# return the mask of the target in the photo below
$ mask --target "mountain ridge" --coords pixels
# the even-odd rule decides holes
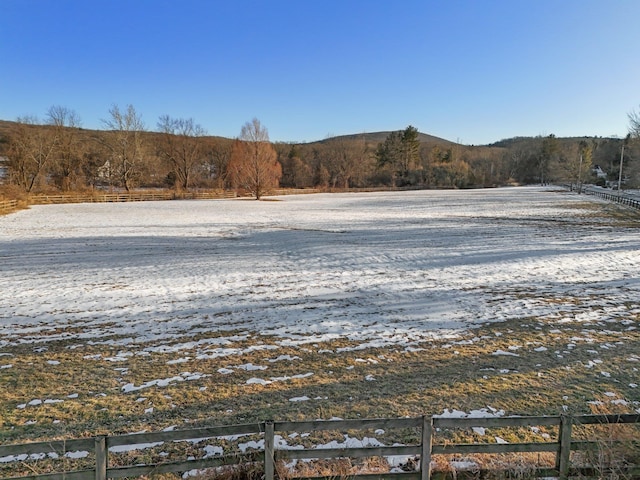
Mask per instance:
[[[367,144],[376,144],[384,142],[388,135],[403,130],[384,130],[386,131],[367,132],[337,135],[318,140],[306,141],[271,141],[275,144],[304,145],[324,144],[335,140],[354,141],[364,139]],[[517,136],[503,139],[485,144],[468,145],[462,144],[426,133],[418,132],[418,138],[420,143],[425,144],[434,144],[446,147],[454,146],[473,147],[507,148],[520,142],[538,138],[542,138],[542,136]],[[572,137],[555,137],[559,140],[575,141],[578,140],[599,139],[604,140],[618,140],[617,138],[611,137],[585,136],[574,136]],[[0,136],[7,136],[13,125],[19,122],[0,119]],[[225,141],[232,141],[236,138],[207,134],[202,138],[217,139]],[[78,127],[86,134],[106,132],[108,130]],[[153,130],[145,130],[145,134],[160,134]],[[45,123],[33,125],[36,127],[47,127]]]

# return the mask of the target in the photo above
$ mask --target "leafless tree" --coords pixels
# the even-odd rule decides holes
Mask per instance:
[[[112,171],[119,181],[120,185],[128,191],[132,189],[141,174],[145,157],[145,152],[142,134],[145,129],[143,121],[132,105],[128,105],[126,111],[122,111],[115,104],[109,111],[110,117],[102,121],[107,131],[101,139],[108,152],[110,164],[108,170]]]
[[[69,190],[74,187],[78,176],[82,174],[83,148],[79,133],[81,122],[79,115],[74,111],[62,106],[51,106],[47,113],[47,123],[52,126],[57,140],[56,147],[54,153],[54,160],[53,171],[61,189],[65,191]]]
[[[267,129],[263,127],[258,119],[254,118],[251,122],[247,122],[242,128],[239,139],[233,145],[228,170],[232,183],[237,187],[243,188],[251,193],[258,200],[271,189],[277,187],[282,174],[281,164],[277,160],[277,154],[270,142]]]
[[[329,184],[333,188],[348,188],[350,179],[355,169],[354,159],[350,150],[349,143],[342,138],[338,137],[327,141],[324,145],[323,153],[324,159],[324,164],[329,172],[330,176]]]
[[[175,177],[175,187],[179,190],[185,190],[189,188],[197,169],[205,163],[205,149],[202,139],[206,134],[205,130],[191,119],[174,119],[166,115],[160,117],[157,127],[163,138],[158,146],[158,152],[161,158],[169,164]]]
[[[206,153],[206,163],[204,167],[206,172],[206,176],[210,183],[217,188],[223,189],[226,186],[228,174],[228,165],[231,157],[232,143],[228,141],[216,140],[211,139],[207,142]]]
[[[45,172],[45,167],[47,167],[53,157],[58,141],[55,130],[50,128],[43,128],[36,117],[22,117],[17,120],[10,133],[8,154],[9,160],[9,175],[11,182],[22,188],[25,192],[30,193],[41,179]]]
[[[640,111],[635,110],[628,114],[629,122],[629,133],[633,139],[640,140]]]

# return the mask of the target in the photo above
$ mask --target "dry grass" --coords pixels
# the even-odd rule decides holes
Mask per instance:
[[[626,324],[606,324],[606,330],[583,324],[564,324],[560,329],[551,321],[529,319],[490,325],[460,335],[453,341],[433,341],[422,345],[422,350],[410,352],[396,347],[341,351],[345,347],[358,347],[344,340],[300,347],[280,347],[276,350],[259,350],[237,357],[169,363],[183,357],[184,353],[127,356],[115,363],[103,359],[116,357],[121,350],[102,345],[70,349],[66,342],[51,342],[46,352],[36,352],[32,343],[3,349],[2,363],[13,365],[0,371],[5,388],[0,392],[0,429],[4,438],[14,442],[42,438],[161,429],[173,425],[236,424],[268,419],[289,420],[338,417],[351,418],[430,415],[453,409],[468,411],[489,406],[519,415],[558,414],[563,409],[575,414],[591,412],[589,402],[612,390],[621,398],[636,398],[637,365],[636,356],[640,340],[637,318]],[[163,387],[155,385],[126,394],[121,388],[128,383],[140,386],[155,379],[170,379],[187,372],[204,374],[195,380],[174,381]],[[307,372],[314,375],[261,385],[246,384],[250,378],[293,377]],[[231,346],[241,348],[255,341],[276,346],[279,338],[250,337]],[[250,364],[267,367],[267,371],[247,371],[236,366]],[[281,354],[299,358],[289,361],[268,362]],[[220,374],[217,369],[231,367],[233,374]],[[519,356],[494,355],[500,351],[515,353]],[[289,399],[306,396],[310,400],[293,402]],[[43,401],[37,405],[29,405],[34,399]],[[202,334],[192,340],[212,337]],[[601,375],[606,368],[609,377]]]
[[[636,478],[627,472],[627,468],[631,466],[640,466],[640,424],[624,424],[604,423],[602,424],[578,426],[574,428],[574,437],[583,441],[592,442],[591,448],[574,453],[573,458],[574,464],[593,469],[599,478],[622,479]],[[623,403],[612,404],[607,396],[602,396],[591,404],[593,414],[602,415],[612,415],[629,413],[628,407]]]

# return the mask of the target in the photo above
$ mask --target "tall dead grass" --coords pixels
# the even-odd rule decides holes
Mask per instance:
[[[588,471],[600,479],[623,480],[638,478],[640,466],[640,427],[636,424],[605,423],[590,425],[579,425],[574,428],[574,438],[581,441],[588,442],[588,447],[573,454],[573,464]],[[626,402],[612,403],[611,399],[602,398],[591,403],[592,413],[596,415],[618,415],[631,413],[625,408]]]

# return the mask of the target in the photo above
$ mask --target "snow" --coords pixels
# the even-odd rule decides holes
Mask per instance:
[[[501,356],[513,356],[518,357],[519,355],[512,352],[510,352],[499,349],[500,350],[494,351],[492,355]]]
[[[501,409],[499,410],[490,406],[489,407],[473,410],[468,413],[459,410],[453,409],[454,410],[444,409],[443,414],[434,415],[434,418],[491,418],[500,417],[505,415],[505,411]]]
[[[584,201],[584,197],[552,193],[540,188],[518,188],[501,190],[307,195],[280,197],[275,203],[231,200],[37,206],[0,218],[0,290],[1,345],[63,339],[89,342],[110,335],[111,343],[133,349],[136,344],[194,350],[207,358],[243,354],[235,349],[210,349],[187,338],[205,330],[245,329],[282,338],[282,345],[295,345],[345,337],[369,345],[414,347],[421,341],[485,322],[530,316],[581,315],[585,318],[619,318],[639,309],[638,303],[625,306],[624,300],[638,298],[639,239],[635,231],[575,227],[581,210],[563,208],[562,202]],[[109,360],[122,361],[127,351]]]
[[[477,463],[473,461],[466,460],[462,460],[458,461],[454,460],[455,461],[450,461],[449,463],[454,469],[459,471],[462,470],[470,470],[479,468]]]
[[[236,368],[248,371],[265,370],[269,367],[265,367],[267,366],[254,365],[251,363],[247,363],[249,364],[245,364],[236,366]]]
[[[178,382],[196,380],[210,375],[199,373],[182,372],[180,375],[162,379],[155,379],[137,386],[131,383],[128,383],[121,388],[122,392],[127,393],[140,390],[154,386],[165,387],[173,383]]]
[[[289,399],[290,402],[299,402],[308,401],[311,399],[307,396],[302,396],[298,397],[294,397]]]
[[[114,453],[120,453],[133,451],[138,450],[142,450],[152,448],[164,444],[164,442],[151,442],[145,443],[109,447],[109,452]]]

